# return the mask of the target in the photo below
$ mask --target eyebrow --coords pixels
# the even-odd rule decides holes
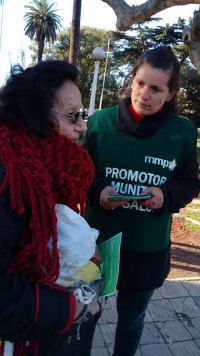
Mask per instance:
[[[155,84],[150,85],[151,88],[156,88],[157,89],[164,90],[164,88]],[[145,83],[145,80],[142,79],[138,77],[137,76],[136,80],[141,82],[144,83]]]
[[[69,104],[70,105],[63,106],[63,110],[68,111],[72,111],[77,112],[83,110],[84,110],[84,108],[82,104],[81,108],[77,109],[77,107],[73,105]]]

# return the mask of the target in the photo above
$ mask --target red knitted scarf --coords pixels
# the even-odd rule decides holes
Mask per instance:
[[[83,215],[86,190],[92,182],[93,176],[93,164],[87,152],[80,146],[75,143],[71,140],[64,137],[53,129],[47,137],[42,139],[37,137],[28,130],[24,129],[16,130],[10,129],[4,125],[0,125],[0,157],[6,169],[6,177],[0,189],[0,195],[8,185],[10,188],[11,204],[11,208],[16,210],[18,214],[22,214],[25,210],[24,206],[31,206],[31,218],[30,223],[20,239],[18,248],[13,260],[8,268],[8,272],[15,270],[27,275],[30,281],[51,284],[58,278],[59,270],[59,262],[57,244],[57,221],[55,211],[55,203],[65,204],[75,211],[79,203]],[[48,242],[51,237],[53,242],[53,257],[49,255],[47,247]],[[45,268],[46,272],[45,275],[41,267]]]
[[[6,177],[0,189],[0,195],[8,185],[11,199],[11,208],[16,210],[18,214],[23,214],[28,205],[31,209],[31,217],[30,224],[21,236],[14,259],[9,266],[7,272],[18,271],[27,276],[30,282],[38,282],[51,285],[58,278],[59,272],[59,259],[57,245],[57,221],[55,211],[55,204],[59,203],[67,205],[73,210],[77,210],[78,203],[83,216],[86,191],[93,179],[94,170],[92,161],[87,152],[80,146],[60,134],[54,130],[50,132],[49,136],[43,139],[38,138],[27,129],[13,130],[9,129],[4,125],[0,125],[0,157],[6,169]],[[25,345],[14,343],[13,356],[26,356],[28,349]],[[50,257],[47,245],[50,238],[52,238],[53,246],[53,256]],[[32,340],[30,346],[35,356],[37,353],[37,340]],[[4,354],[4,342],[0,340],[0,356]],[[45,269],[45,274],[41,267],[42,265]]]

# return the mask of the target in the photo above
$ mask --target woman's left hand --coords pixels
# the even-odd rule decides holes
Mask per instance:
[[[160,188],[154,187],[149,187],[145,189],[140,195],[144,195],[151,194],[152,196],[153,197],[149,199],[144,201],[140,200],[137,201],[137,203],[143,206],[145,206],[150,208],[153,210],[158,209],[162,207],[164,202],[164,197],[163,193]]]

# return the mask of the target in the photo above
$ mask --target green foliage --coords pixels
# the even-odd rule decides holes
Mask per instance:
[[[183,66],[181,72],[181,89],[178,95],[179,101],[179,106],[180,114],[196,122],[197,126],[200,127],[200,76],[197,72],[196,69],[192,68],[189,66]]]
[[[79,88],[82,94],[84,107],[88,108],[91,94],[91,86],[93,81],[94,67],[94,60],[92,54],[93,48],[100,46],[106,51],[109,38],[111,38],[110,45],[110,52],[114,51],[115,43],[113,39],[113,32],[89,27],[82,27],[80,33],[79,51],[77,63],[80,72],[79,83]],[[116,104],[119,100],[119,92],[121,88],[121,80],[115,75],[115,71],[118,67],[118,65],[114,58],[113,53],[110,53],[107,65],[107,70],[102,108]],[[45,45],[43,59],[59,59],[68,61],[69,56],[70,42],[71,29],[67,28],[65,31],[61,31],[57,37],[57,41],[53,44],[51,41],[49,44]],[[96,108],[98,108],[100,100],[106,59],[101,61],[99,71],[98,86],[96,96]],[[33,53],[32,60],[34,65],[36,58],[36,50],[35,45],[31,47]]]
[[[160,18],[154,18],[133,26],[129,32],[111,31],[87,27],[82,27],[80,33],[79,51],[77,63],[80,73],[79,87],[82,94],[84,107],[88,108],[89,104],[94,71],[94,60],[92,56],[92,52],[94,48],[100,46],[107,52],[108,40],[110,44],[107,65],[107,69],[104,90],[102,108],[110,106],[118,103],[119,97],[122,92],[123,81],[125,76],[133,66],[136,60],[143,51],[161,45],[171,45],[182,66],[182,72],[181,90],[179,96],[179,100],[180,114],[196,121],[197,125],[200,126],[200,77],[197,73],[196,69],[190,64],[189,58],[188,47],[182,43],[182,31],[186,24],[186,20],[179,18],[176,24],[161,26],[150,26],[153,21],[159,22]],[[66,30],[59,33],[56,42],[46,44],[44,48],[44,59],[60,59],[68,61],[69,55],[71,28],[67,28]],[[105,68],[106,58],[100,64],[95,106],[98,110],[102,89],[103,77]],[[33,65],[36,60],[36,46],[34,43],[32,47],[33,57]]]
[[[164,26],[156,26],[150,27],[150,23],[154,22],[158,22],[161,18],[151,18],[143,23],[139,23],[131,27],[128,35],[125,33],[119,31],[115,32],[115,39],[117,47],[115,58],[124,63],[128,65],[128,67],[132,67],[137,58],[141,55],[144,51],[159,45],[164,45],[177,46],[181,43],[182,39],[182,30],[185,25],[185,20],[179,18],[179,24],[175,24],[171,27],[168,23]],[[187,54],[188,57],[188,51]]]

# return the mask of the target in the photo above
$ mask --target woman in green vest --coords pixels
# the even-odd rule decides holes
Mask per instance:
[[[140,56],[131,72],[125,77],[125,82],[129,81],[123,98],[118,105],[97,112],[89,118],[87,134],[82,144],[89,152],[93,160],[96,170],[95,178],[88,192],[88,200],[85,217],[91,227],[100,230],[98,244],[122,231],[122,236],[119,277],[117,286],[118,292],[117,303],[118,319],[113,356],[131,356],[135,355],[143,330],[145,313],[149,302],[154,290],[162,285],[170,270],[170,235],[172,214],[184,207],[199,193],[198,165],[196,151],[196,128],[192,122],[177,115],[176,105],[180,66],[170,47],[161,46],[146,52]],[[116,194],[127,196],[131,197],[114,202],[106,197]],[[145,200],[130,200],[135,195],[147,195],[152,196]]]

